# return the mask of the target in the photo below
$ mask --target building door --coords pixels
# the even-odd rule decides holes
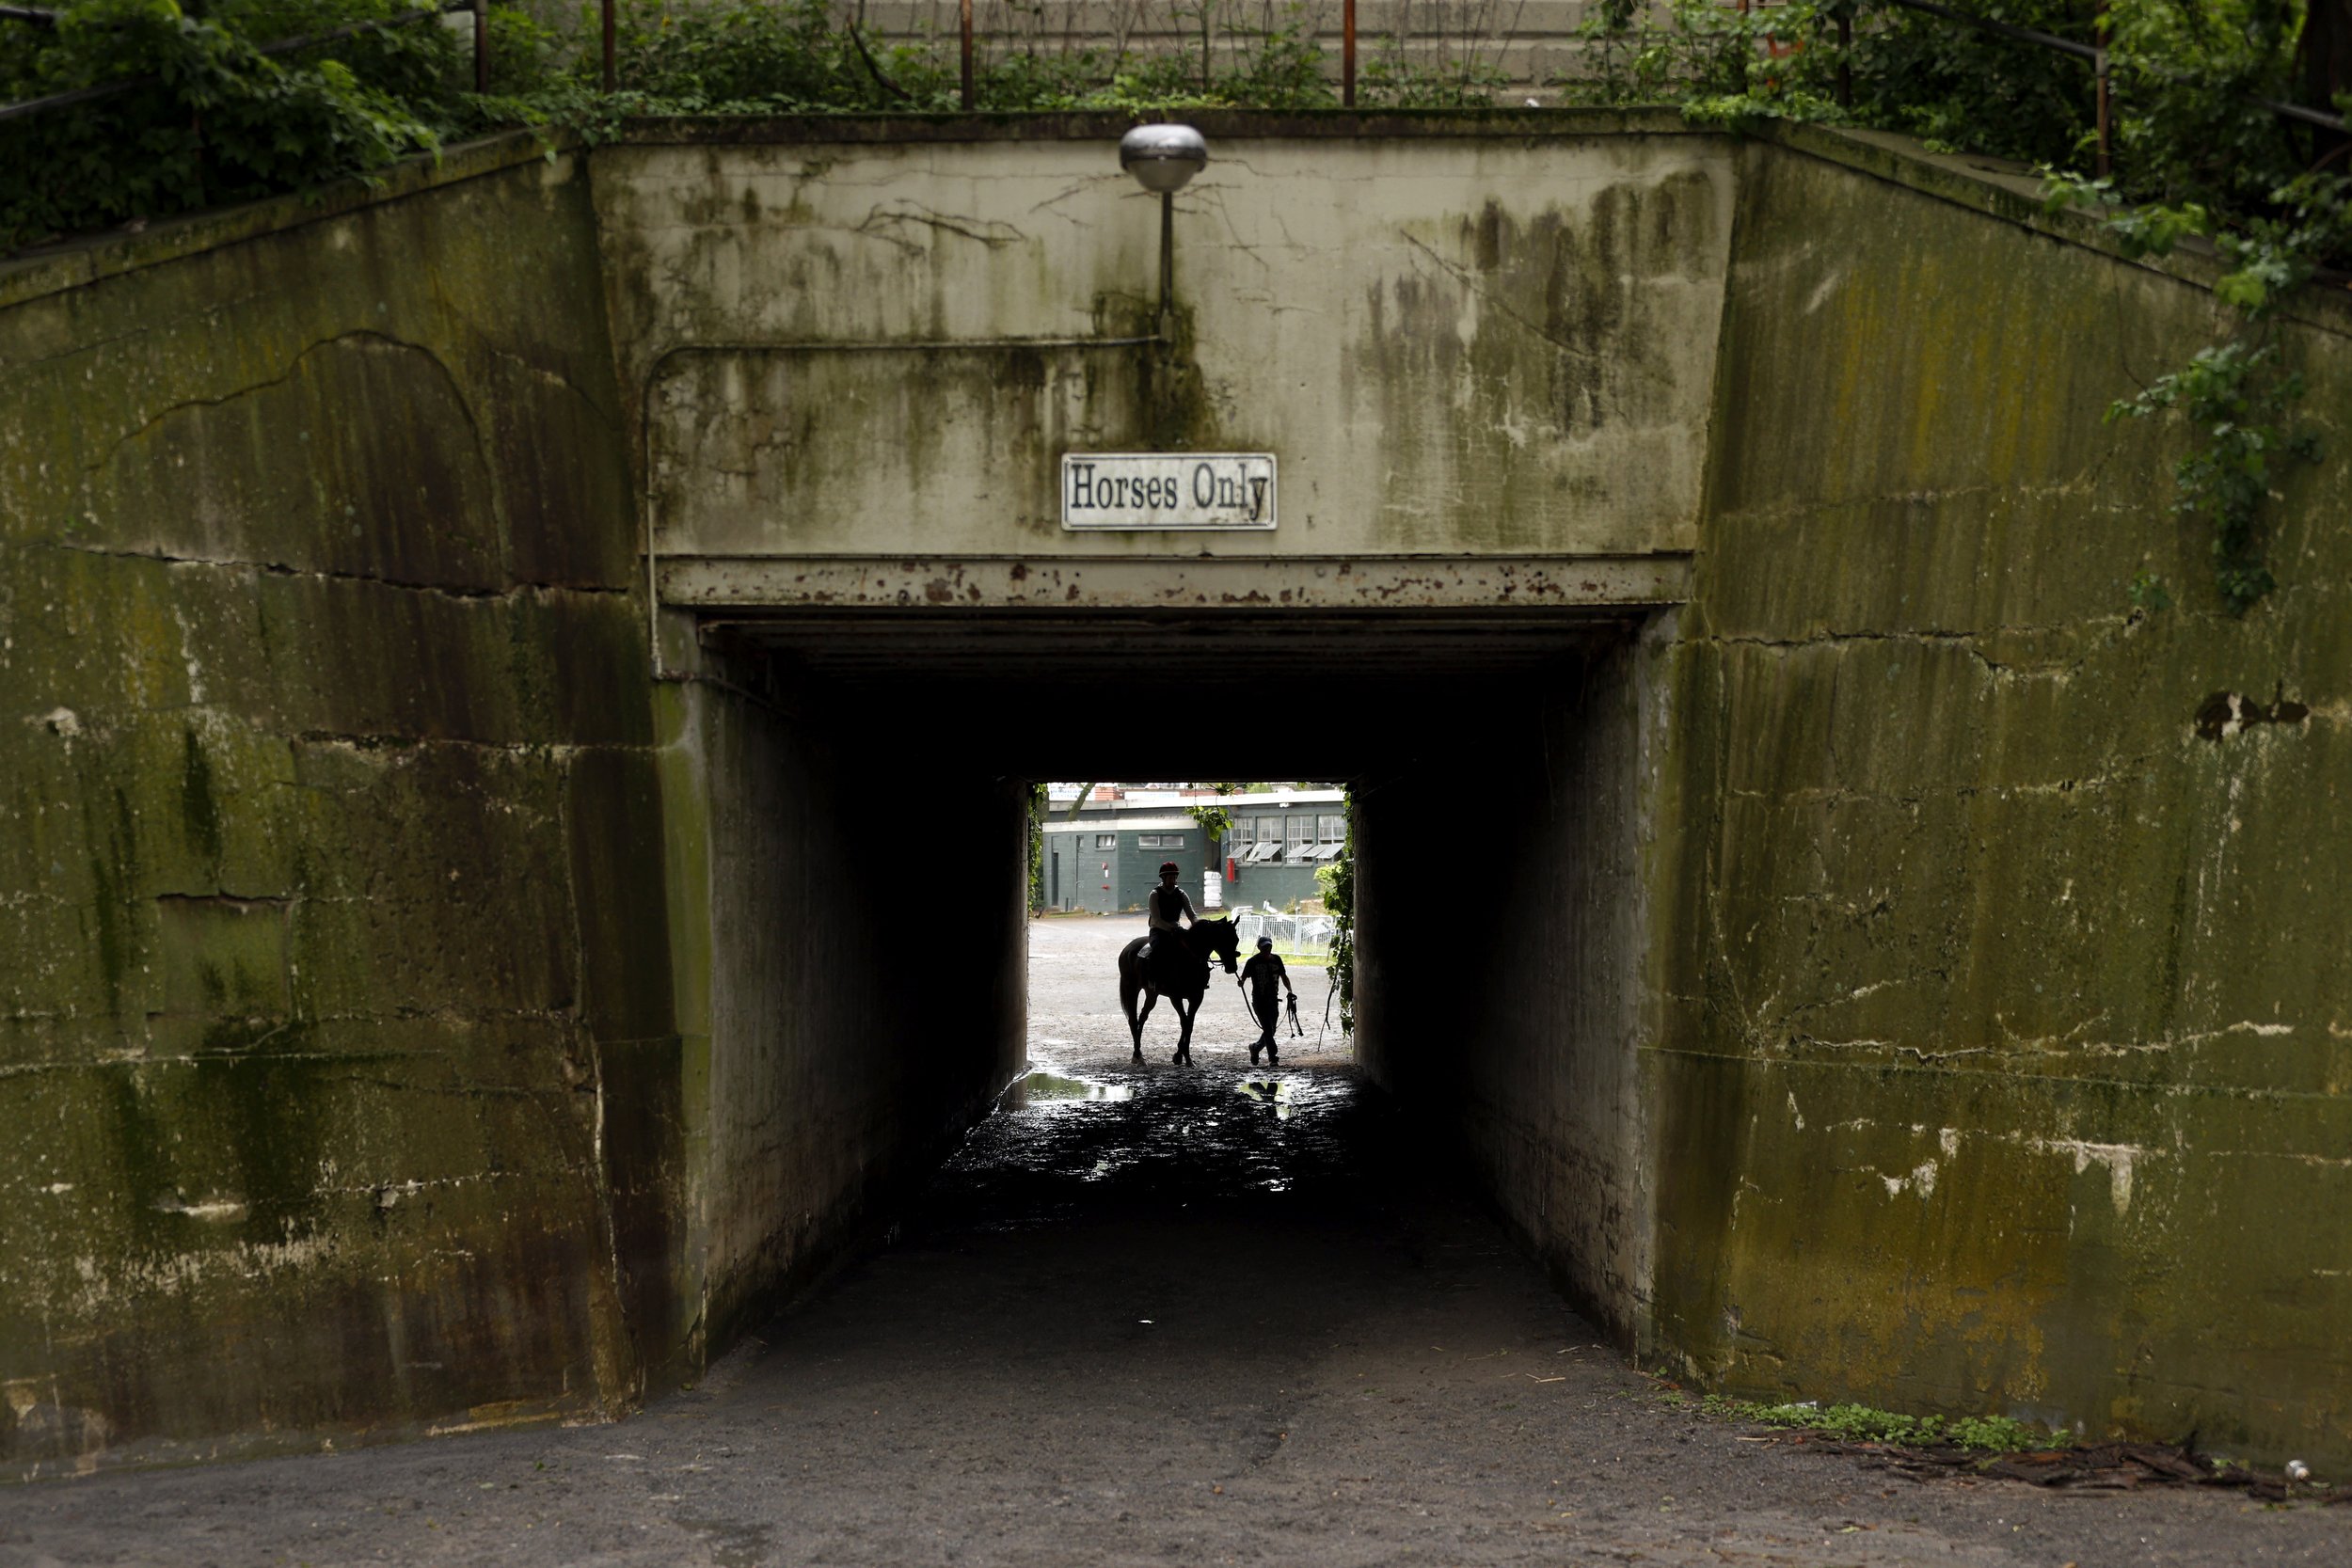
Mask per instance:
[[[1047,908],[1058,910],[1061,906],[1060,882],[1061,878],[1060,867],[1061,857],[1057,847],[1049,855],[1049,878]]]

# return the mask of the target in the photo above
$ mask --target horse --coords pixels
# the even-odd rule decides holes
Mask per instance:
[[[1199,921],[1186,929],[1161,932],[1151,961],[1152,975],[1144,974],[1139,956],[1145,938],[1138,937],[1123,947],[1119,959],[1120,1002],[1134,1039],[1133,1063],[1142,1063],[1141,1038],[1144,1025],[1160,995],[1167,995],[1180,1019],[1180,1040],[1171,1060],[1184,1066],[1191,1063],[1189,1045],[1198,1010],[1207,989],[1209,958],[1219,958],[1227,974],[1236,972],[1239,936],[1231,918]],[[1140,1013],[1136,1005],[1139,991],[1143,998]]]

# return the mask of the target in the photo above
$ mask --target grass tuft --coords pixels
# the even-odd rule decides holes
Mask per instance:
[[[2055,1433],[2004,1417],[1965,1417],[1909,1416],[1850,1402],[1820,1407],[1810,1403],[1769,1404],[1710,1396],[1696,1402],[1700,1412],[1717,1418],[1782,1429],[1814,1432],[1849,1442],[1866,1442],[1910,1448],[1951,1448],[1988,1453],[2040,1450],[2067,1446],[2072,1440],[2070,1433]]]

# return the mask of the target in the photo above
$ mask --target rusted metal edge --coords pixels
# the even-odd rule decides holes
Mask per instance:
[[[660,602],[672,609],[910,610],[922,612],[1024,610],[1083,610],[1342,611],[1638,607],[1680,603],[1690,596],[1691,556],[1676,553],[1539,557],[1379,556],[1169,558],[977,557],[944,558],[664,556],[659,566]]]
[[[1632,133],[1722,138],[1722,128],[1693,123],[1674,107],[1642,106],[1624,108],[1577,107],[1350,111],[1184,110],[1172,116],[1213,139],[1520,138],[1539,142]],[[663,117],[628,119],[615,145],[795,144],[874,145],[967,142],[1115,140],[1143,118],[1134,114],[1098,111],[1004,112],[928,114],[887,113],[750,117]]]

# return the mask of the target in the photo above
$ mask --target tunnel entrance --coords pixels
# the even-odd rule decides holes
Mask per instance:
[[[1482,1186],[1580,1308],[1630,1348],[1650,1265],[1636,1053],[1649,920],[1638,871],[1672,610],[1593,606],[1384,612],[730,610],[669,624],[674,740],[665,787],[691,808],[668,812],[702,880],[674,892],[673,926],[708,963],[701,983],[709,1070],[708,1120],[689,1153],[706,1218],[698,1320],[704,1354],[719,1350],[846,1232],[918,1180],[1028,1071],[1057,1075],[1028,1013],[1030,784],[1046,778],[1277,777],[1343,781],[1351,794],[1357,886],[1357,1034],[1329,1043],[1451,1154],[1466,1152]],[[1245,1014],[1227,979],[1214,976],[1195,1058],[1243,1063]],[[1070,903],[1077,862],[1044,864],[1048,902]],[[1164,1072],[1173,1030],[1161,1017],[1152,1062]],[[1116,974],[1104,974],[1102,999],[1115,1018]]]

